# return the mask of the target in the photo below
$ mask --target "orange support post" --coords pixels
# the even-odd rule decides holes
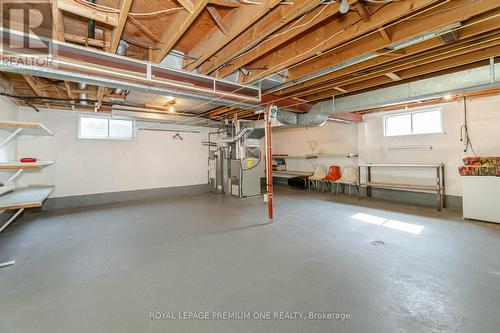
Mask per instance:
[[[266,179],[267,187],[268,212],[268,216],[271,223],[273,219],[273,191],[272,168],[272,143],[271,120],[271,105],[267,103],[265,112],[266,128],[265,134],[266,136],[266,167],[267,175]]]

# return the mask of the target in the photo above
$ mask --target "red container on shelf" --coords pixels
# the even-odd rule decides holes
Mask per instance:
[[[32,163],[37,161],[37,159],[35,158],[22,158],[21,157],[20,162],[25,163]]]

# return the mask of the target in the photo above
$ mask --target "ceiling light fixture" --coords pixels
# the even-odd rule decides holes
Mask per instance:
[[[168,107],[168,112],[170,113],[174,113],[175,111],[175,110],[172,104]]]
[[[347,0],[341,0],[341,3],[339,7],[339,12],[342,14],[346,14],[349,10],[349,4]]]
[[[452,99],[452,95],[450,94],[446,94],[445,96],[444,94],[444,99],[447,100],[451,100]]]

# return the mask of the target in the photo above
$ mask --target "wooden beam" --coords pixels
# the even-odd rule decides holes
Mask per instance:
[[[277,92],[275,93],[288,95],[294,92],[308,91],[312,87],[316,87],[322,85],[327,82],[344,77],[349,76],[356,72],[361,71],[365,72],[372,67],[394,61],[394,59],[387,57],[378,57],[341,69],[337,70],[329,74],[318,77]],[[500,26],[500,9],[494,11],[479,15],[471,19],[464,22],[459,35],[461,40],[477,36],[484,33],[495,29]],[[435,49],[441,47],[443,43],[436,37],[431,39],[409,46],[404,49],[406,57],[411,56],[429,50]]]
[[[404,50],[402,49],[396,50],[384,49],[386,48],[373,52],[381,56],[398,57],[404,56],[406,54]]]
[[[26,75],[22,75],[25,80],[36,95],[36,96],[41,97],[47,97],[47,93],[41,89],[40,88],[38,84],[32,76]],[[50,107],[49,103],[46,102],[44,103],[45,107],[50,108]]]
[[[206,8],[209,13],[221,31],[227,36],[229,35],[229,31],[230,32],[228,27],[221,16],[217,10],[214,6],[207,6]]]
[[[102,104],[106,88],[102,86],[99,86],[97,92],[97,102],[95,106],[95,107],[99,111],[102,106]]]
[[[65,33],[63,38],[67,41],[80,44],[88,45],[105,49],[109,49],[110,45],[110,43],[109,42],[105,42],[102,40],[90,38],[88,38],[78,35],[71,34],[69,33]]]
[[[59,0],[51,0],[52,17],[54,38],[59,41],[65,41],[64,20],[62,12],[59,9],[58,4]],[[69,87],[69,85],[68,81],[64,81],[65,86],[66,88],[66,92],[69,98],[72,98],[71,92],[68,87]]]
[[[111,39],[111,43],[110,47],[109,52],[116,53],[119,43],[127,20],[128,14],[133,0],[121,0],[118,7],[119,9],[118,24],[113,30]]]
[[[387,73],[392,73],[450,58],[469,53],[486,48],[498,45],[500,44],[500,36],[492,32],[478,38],[473,38],[451,45],[446,45],[435,50],[431,50],[417,54],[413,56],[403,58],[399,60],[390,62],[384,65],[380,65],[360,72],[353,72],[352,75],[347,75],[314,88],[304,89],[292,95],[295,97],[300,97],[318,93],[330,90],[339,85],[343,86],[363,81],[384,75]]]
[[[385,75],[394,81],[399,81],[401,80],[401,76],[400,78],[397,74],[390,72],[385,74],[383,75]]]
[[[401,82],[405,82],[404,80],[414,79],[418,79],[420,76],[446,70],[456,68],[483,60],[488,59],[493,56],[500,54],[500,45],[495,46],[464,54],[454,57],[411,68],[398,72],[398,76],[403,80]],[[369,89],[376,89],[385,84],[394,83],[393,79],[383,76],[378,77],[366,80],[343,87],[351,92],[362,91]],[[329,91],[304,97],[307,101],[316,101],[329,98],[337,93]]]
[[[260,5],[245,6],[235,9],[223,18],[224,23],[230,28],[230,32],[227,36],[218,29],[213,30],[209,33],[188,52],[189,57],[196,60],[187,60],[183,68],[190,71],[196,68],[245,30],[267,13],[274,7],[279,4],[280,0],[262,0]]]
[[[214,5],[223,7],[232,8],[236,8],[241,6],[241,4],[240,3],[235,1],[217,0],[209,0],[209,3]]]
[[[392,39],[392,43],[400,42],[429,31],[435,30],[455,22],[464,21],[473,16],[478,15],[493,9],[500,7],[500,5],[497,0],[483,0],[479,2],[466,0],[456,0],[451,2],[447,2],[434,9],[429,9],[421,19],[406,20],[385,28]],[[370,53],[388,46],[388,43],[381,38],[380,35],[375,33],[351,43],[326,54],[289,69],[287,73],[287,81],[292,81],[316,71],[320,71],[350,59],[354,57]],[[398,6],[406,6],[413,2],[415,4],[424,2],[416,0],[415,1],[395,2]],[[381,10],[373,15],[371,21],[367,23],[363,22],[362,24],[369,24],[376,21],[376,16],[383,11]],[[391,9],[391,13],[383,12],[386,14],[390,14],[398,8],[389,8],[393,3],[382,7]]]
[[[293,20],[302,15],[308,10],[308,6],[304,6],[304,1],[294,1],[293,9],[288,6],[277,6],[268,14],[218,52],[199,67],[201,73],[207,74],[215,69],[226,65],[219,70],[219,76],[224,77],[283,44],[323,21],[338,13],[339,4],[335,3],[327,6],[319,6],[307,14],[301,22],[308,23],[303,25],[297,24],[293,25]],[[277,37],[270,39],[265,39],[272,34]]]
[[[267,65],[269,69],[247,77],[245,77],[244,83],[253,82],[260,78],[268,76],[302,62],[312,57],[317,57],[322,53],[351,40],[358,37],[365,36],[369,33],[389,22],[399,19],[404,16],[433,4],[438,0],[407,0],[390,3],[375,9],[370,8],[371,12],[371,18],[369,22],[365,22],[361,20],[356,12],[349,12],[343,15],[341,20],[333,20],[310,32],[281,47],[278,51],[263,57],[251,65],[261,67]],[[317,68],[308,68],[308,74],[316,72]],[[336,58],[329,53],[328,58]]]
[[[152,61],[158,63],[164,58],[182,36],[196,18],[205,7],[209,0],[196,0],[194,3],[194,8],[192,13],[184,11],[176,13],[168,23],[158,43],[159,48],[154,50],[152,53]]]
[[[129,16],[129,18],[130,22],[136,26],[138,28],[147,36],[152,40],[158,43],[161,43],[161,39],[152,32],[144,25],[138,20],[131,16]]]
[[[86,6],[83,6],[72,0],[58,0],[58,8],[63,11],[87,18],[92,19],[96,21],[101,22],[114,27],[118,26],[118,13],[109,13],[96,10]]]
[[[390,37],[387,33],[385,29],[382,27],[383,28],[379,28],[378,31],[379,32],[381,36],[387,44],[390,44],[392,42]]]
[[[71,89],[70,85],[68,81],[64,81],[64,83],[68,97],[68,98],[72,99],[74,98],[73,93]]]
[[[347,91],[347,90],[340,87],[334,87],[334,89],[342,93],[347,93],[350,91]]]
[[[358,1],[354,3],[354,6],[359,15],[363,20],[363,21],[368,22],[370,21],[370,14],[365,6],[362,2]]]
[[[64,21],[63,16],[60,10],[59,11],[58,2],[60,0],[51,0],[52,17],[53,29],[53,33],[56,40],[63,41],[64,39]]]
[[[194,9],[194,7],[193,3],[189,0],[177,0],[189,13],[193,13]]]
[[[362,116],[362,115],[357,113],[351,112],[340,112],[338,113],[332,113],[330,117],[330,118],[352,122],[360,123],[363,121]]]

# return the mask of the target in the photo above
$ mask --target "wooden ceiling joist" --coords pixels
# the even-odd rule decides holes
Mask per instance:
[[[396,74],[392,72],[387,72],[389,73],[383,74],[385,75],[394,81],[400,81],[401,79],[401,77],[400,77]]]
[[[207,74],[223,65],[237,55],[248,51],[254,47],[260,48],[263,41],[270,35],[293,20],[307,12],[310,8],[318,5],[322,0],[297,0],[290,6],[278,6],[274,8],[265,16],[245,31],[206,61],[199,67],[201,73]],[[222,70],[224,76],[227,71]]]
[[[434,49],[395,61],[389,62],[386,64],[373,67],[368,71],[354,73],[342,76],[335,80],[323,84],[311,89],[307,89],[292,95],[295,97],[300,97],[309,95],[313,93],[315,94],[333,89],[339,85],[344,86],[350,84],[385,75],[397,81],[399,77],[393,73],[396,72],[446,59],[473,52],[500,44],[500,36],[496,33],[487,33],[486,35],[482,35],[477,38],[472,38],[453,45],[447,45],[434,50]]]
[[[207,6],[206,8],[209,13],[214,20],[214,21],[222,32],[227,36],[230,34],[229,28],[228,27],[219,13],[217,9],[213,6]]]
[[[93,9],[88,6],[84,6],[80,4],[73,0],[57,0],[58,8],[63,11],[67,12],[83,17],[107,24],[114,27],[118,26],[119,22],[119,14],[117,13],[103,12],[96,9]]]
[[[365,6],[362,2],[359,1],[354,3],[354,6],[360,17],[366,22],[370,21],[370,14]]]
[[[360,71],[368,72],[372,67],[394,61],[395,60],[387,57],[377,57],[333,72],[279,91],[276,93],[288,95],[308,90],[312,88],[323,86],[337,79],[348,76]],[[495,29],[500,27],[500,8],[491,12],[479,15],[467,21],[461,26],[459,36],[461,40],[473,37]],[[442,46],[441,40],[437,37],[404,48],[405,56],[412,56],[428,50],[431,50]]]
[[[478,15],[493,9],[500,7],[500,5],[497,0],[484,0],[480,2],[465,0],[455,0],[457,1],[447,2],[432,10],[430,10],[420,19],[405,20],[386,28],[391,38],[393,43],[401,42],[418,35],[444,27],[452,23],[463,21],[475,15]],[[338,64],[354,57],[374,52],[388,46],[387,42],[377,34],[371,34],[335,51],[309,61],[288,70],[287,75],[287,80],[292,81],[316,71],[322,70]],[[374,21],[377,15],[382,12],[382,10],[372,15],[372,19],[368,24]],[[390,5],[386,5],[383,9],[387,8]]]
[[[285,69],[302,62],[312,57],[316,57],[320,54],[357,37],[363,36],[388,23],[437,2],[436,0],[411,0],[403,2],[395,2],[384,5],[371,10],[371,18],[369,22],[363,21],[356,12],[349,12],[342,16],[342,20],[333,20],[285,45],[275,52],[263,57],[251,65],[259,68],[267,65],[268,69],[249,76],[245,78],[245,83],[253,82],[260,78],[268,76],[278,71]],[[308,67],[306,73],[311,73],[320,70],[313,67]],[[329,53],[328,58],[335,58]],[[293,80],[291,77],[287,80]]]
[[[110,43],[105,41],[93,38],[87,38],[83,36],[67,33],[64,34],[64,39],[65,41],[83,45],[87,45],[100,48],[103,49],[109,49],[110,47]]]
[[[234,9],[222,19],[225,25],[230,28],[228,36],[216,28],[206,35],[202,40],[197,43],[195,47],[188,52],[188,58],[197,60],[186,60],[183,68],[190,71],[195,69],[214,54],[249,27],[268,12],[269,10],[278,5],[281,0],[262,0],[259,5],[249,5]]]
[[[164,30],[158,44],[158,49],[153,50],[152,59],[153,62],[158,63],[164,58],[191,25],[208,3],[208,0],[195,0],[193,4],[194,6],[193,10],[191,13],[187,11],[180,11],[175,13]]]
[[[236,8],[241,6],[241,4],[239,2],[235,1],[217,0],[209,0],[209,3],[217,6],[229,8]]]
[[[64,22],[63,15],[59,9],[58,4],[59,0],[51,0],[52,18],[53,28],[53,32],[57,40],[64,40]]]
[[[194,4],[190,1],[192,0],[177,0],[189,13],[193,13],[195,9],[194,6]]]
[[[220,77],[225,77],[230,74],[283,44],[331,17],[338,13],[339,6],[336,2],[327,6],[318,6],[307,14],[303,19],[303,24],[299,24],[292,26],[293,23],[291,15],[286,25],[281,25],[281,15],[287,12],[291,12],[289,7],[281,6],[273,9],[273,11],[258,22],[252,27],[243,33],[210,59],[200,66],[201,73],[207,73],[223,65],[220,69],[218,73]],[[293,18],[294,20],[300,15],[305,14],[303,5],[301,10],[297,10]],[[294,2],[294,6],[298,6],[301,2]],[[273,33],[273,39],[266,38]],[[352,3],[356,0],[349,0]]]
[[[403,80],[417,78],[422,75],[454,68],[460,68],[460,66],[465,65],[487,59],[493,56],[500,54],[500,45],[465,54],[456,57],[445,59],[398,72],[398,76]],[[342,87],[351,92],[362,91],[367,89],[379,87],[382,85],[394,82],[391,78],[382,76]],[[340,94],[335,91],[327,91],[325,92],[303,97],[309,101],[317,101],[330,98],[335,95]]]
[[[109,52],[115,53],[118,47],[125,25],[132,2],[132,0],[120,0],[119,7],[118,6],[119,11],[118,22],[117,26],[113,29],[110,46]]]

